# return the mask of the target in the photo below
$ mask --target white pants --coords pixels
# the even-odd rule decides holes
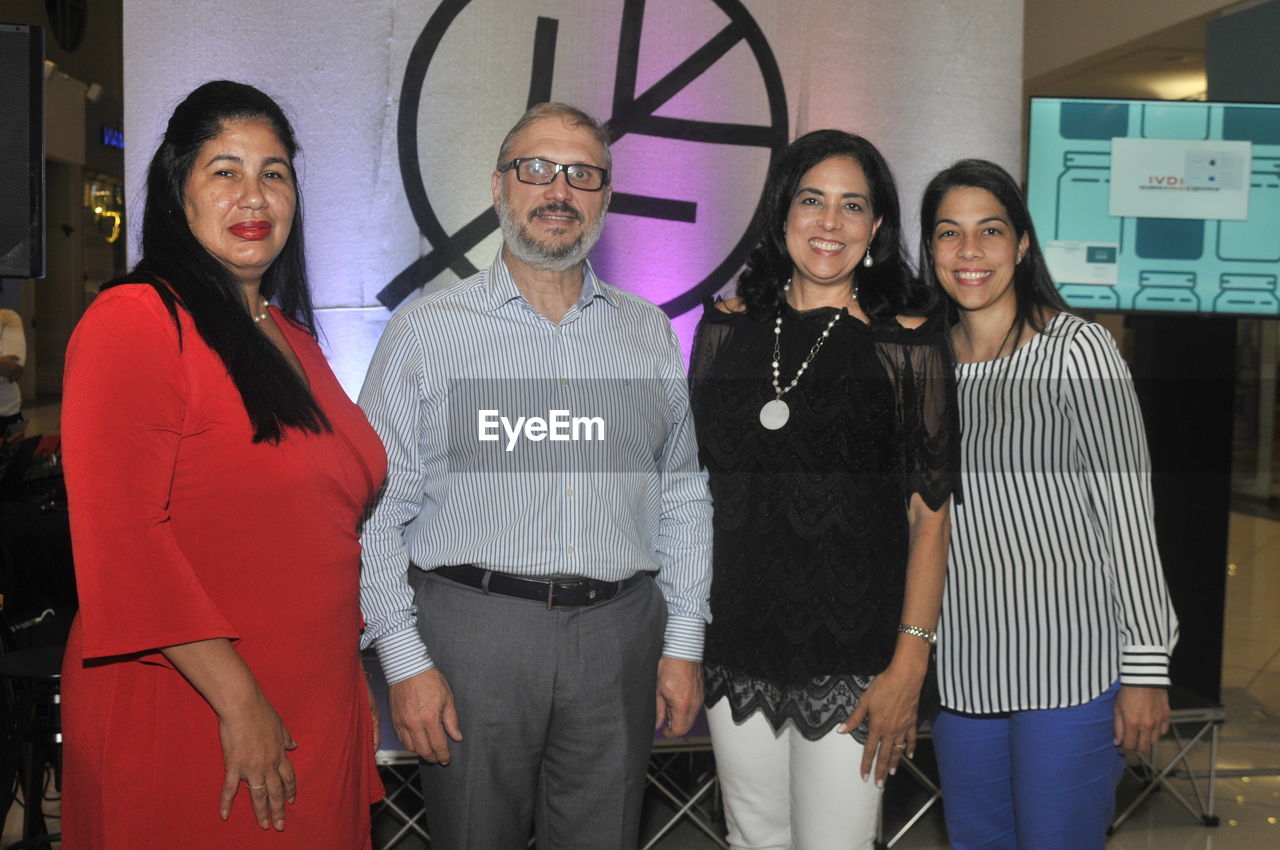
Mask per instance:
[[[729,845],[736,850],[871,850],[876,836],[878,809],[882,794],[871,776],[865,783],[859,774],[864,747],[850,736],[831,731],[818,741],[807,740],[789,723],[776,733],[760,711],[753,714],[742,723],[734,723],[727,699],[721,699],[707,712],[720,784],[725,804]]]

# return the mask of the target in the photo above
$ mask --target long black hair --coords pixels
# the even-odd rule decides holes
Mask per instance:
[[[1016,308],[1015,317],[1001,345],[1002,352],[1007,344],[1015,346],[1028,326],[1038,333],[1045,330],[1047,313],[1067,311],[1068,306],[1053,282],[1036,236],[1030,213],[1022,193],[1013,177],[996,163],[979,159],[967,159],[958,161],[934,176],[922,195],[921,216],[920,266],[922,282],[940,290],[933,258],[933,239],[938,209],[947,191],[958,188],[975,188],[987,191],[1004,207],[1014,231],[1015,242],[1027,237],[1028,247],[1014,269],[1013,284]],[[953,323],[959,319],[958,307],[948,299],[950,319]]]
[[[175,110],[149,167],[142,225],[142,257],[131,274],[103,287],[138,281],[150,283],[162,297],[176,323],[178,306],[189,312],[200,336],[220,357],[241,396],[254,430],[254,442],[278,442],[288,426],[315,433],[332,429],[306,385],[277,348],[256,326],[245,307],[243,287],[232,273],[203,246],[191,232],[184,210],[184,190],[200,148],[220,133],[228,120],[259,119],[268,123],[287,152],[292,173],[298,146],[288,119],[274,100],[253,86],[227,81],[212,81],[193,90]],[[309,292],[303,242],[302,198],[295,178],[297,198],[291,229],[280,253],[264,274],[259,288],[263,297],[276,303],[283,313],[315,336],[315,318]]]
[[[870,244],[873,266],[856,268],[859,304],[870,319],[885,318],[900,313],[922,313],[935,301],[932,290],[915,282],[905,256],[897,187],[887,163],[873,144],[860,136],[832,129],[809,132],[791,143],[776,160],[768,175],[763,202],[758,208],[751,225],[756,243],[748,257],[745,270],[739,277],[737,292],[749,312],[772,311],[783,299],[783,289],[794,268],[786,247],[785,222],[802,177],[811,168],[832,157],[847,157],[859,165],[869,183],[872,216],[882,222]]]

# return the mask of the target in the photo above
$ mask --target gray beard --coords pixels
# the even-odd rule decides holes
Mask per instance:
[[[515,257],[535,268],[556,272],[564,271],[584,261],[600,237],[604,221],[603,211],[590,228],[582,232],[576,240],[566,244],[551,246],[534,238],[525,224],[521,223],[507,204],[505,193],[500,193],[498,213],[505,245]]]

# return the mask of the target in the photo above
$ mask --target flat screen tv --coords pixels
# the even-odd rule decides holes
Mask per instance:
[[[1080,309],[1272,316],[1280,316],[1280,105],[1208,102],[1038,98],[1031,98],[1027,166],[1027,199],[1052,275],[1069,304]]]

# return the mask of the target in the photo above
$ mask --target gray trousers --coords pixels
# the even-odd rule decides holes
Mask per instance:
[[[521,850],[535,826],[538,850],[628,850],[638,845],[639,820],[655,719],[656,677],[666,619],[666,605],[654,581],[643,581],[608,602],[588,607],[547,610],[543,603],[489,594],[428,573],[417,591],[418,627],[436,664],[453,690],[463,741],[450,743],[451,762],[447,767],[423,763],[420,771],[433,850]]]

